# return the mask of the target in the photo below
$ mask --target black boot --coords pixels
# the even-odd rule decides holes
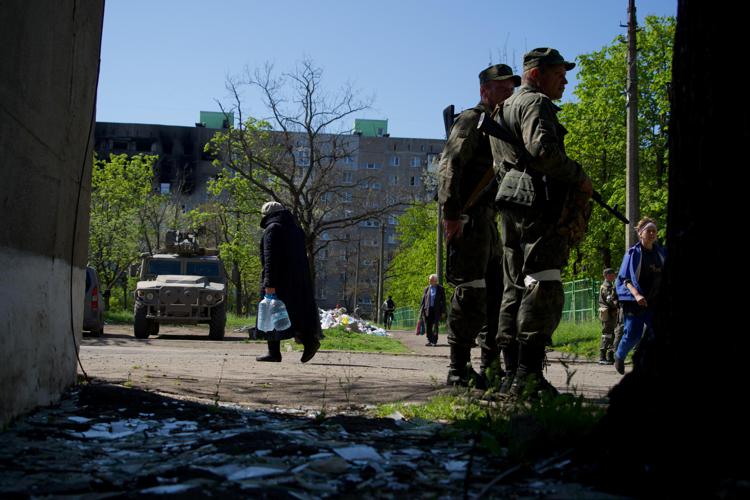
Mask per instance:
[[[505,372],[502,370],[499,355],[499,351],[494,349],[489,349],[481,348],[481,361],[480,368],[476,383],[477,389],[487,390],[493,382],[496,384],[505,376]]]
[[[544,345],[522,344],[519,349],[519,365],[515,378],[509,392],[510,395],[521,398],[526,397],[530,399],[538,399],[543,395],[556,396],[560,394],[555,387],[548,381],[544,377],[542,372],[545,352]]]
[[[500,394],[506,394],[509,392],[515,378],[518,367],[519,344],[515,341],[512,342],[502,348],[502,352],[505,365],[505,375],[499,389]]]
[[[476,374],[470,365],[470,347],[453,344],[450,347],[450,365],[446,385],[455,386],[460,386],[467,387],[472,379],[476,378]]]
[[[606,356],[606,349],[602,348],[601,350],[600,348],[600,357],[598,363],[598,364],[603,365],[608,364],[608,362]]]
[[[280,350],[280,346],[281,342],[277,341],[267,340],[268,349],[268,353],[264,356],[260,356],[256,357],[256,361],[265,362],[281,362],[282,358]]]
[[[614,356],[614,352],[615,351],[611,350],[607,352],[607,364],[612,365],[614,364],[615,360]]]
[[[313,337],[311,340],[307,341],[304,345],[304,349],[303,354],[300,360],[302,363],[306,363],[314,357],[320,346],[320,342],[317,338]]]

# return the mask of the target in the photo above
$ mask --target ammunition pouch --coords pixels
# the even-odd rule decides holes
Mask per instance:
[[[533,176],[525,170],[520,170],[516,168],[508,168],[504,165],[505,172],[499,184],[495,202],[497,208],[516,207],[529,208],[537,206],[540,200],[540,196],[545,197],[546,190],[543,179],[537,176]]]

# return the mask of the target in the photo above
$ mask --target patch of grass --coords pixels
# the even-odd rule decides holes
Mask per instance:
[[[105,322],[108,324],[133,324],[133,310],[111,310],[109,311],[105,311],[104,316]],[[228,312],[226,325],[227,331],[249,325],[254,325],[256,320],[254,316],[240,316],[230,312]]]
[[[227,312],[226,329],[228,330],[232,330],[249,325],[254,326],[256,322],[256,316],[242,316],[231,312]]]
[[[400,342],[393,338],[346,331],[343,325],[322,331],[325,337],[321,340],[321,350],[335,350],[353,352],[401,353],[406,353],[410,351]],[[303,346],[291,340],[282,342],[282,353],[286,345],[291,343],[293,350],[302,350]]]
[[[557,351],[569,353],[590,359],[598,358],[601,335],[601,324],[598,320],[578,323],[572,322],[561,322],[555,331],[552,338],[552,348]]]
[[[452,394],[437,395],[424,404],[415,404],[395,403],[378,405],[375,410],[377,417],[386,417],[397,411],[407,419],[419,418],[423,419],[455,422],[476,419],[482,419],[487,417],[487,408],[481,406],[478,400]]]
[[[107,324],[133,324],[133,313],[132,309],[130,310],[109,310],[104,312],[104,319]]]
[[[530,402],[518,401],[484,401],[468,391],[436,396],[425,404],[411,404],[397,403],[380,405],[375,409],[376,416],[385,417],[398,410],[407,420],[416,418],[451,422],[452,426],[445,430],[449,433],[471,431],[479,447],[490,453],[507,455],[518,460],[527,460],[557,450],[571,447],[580,442],[594,427],[605,413],[601,407],[587,403],[582,396],[563,395],[558,397],[544,397]]]

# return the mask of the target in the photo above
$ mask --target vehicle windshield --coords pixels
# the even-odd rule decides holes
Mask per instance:
[[[219,264],[218,262],[200,261],[188,261],[186,264],[186,274],[189,275],[205,276],[210,277],[216,277],[220,276]]]
[[[181,266],[179,260],[150,260],[148,264],[148,274],[153,275],[181,275]]]

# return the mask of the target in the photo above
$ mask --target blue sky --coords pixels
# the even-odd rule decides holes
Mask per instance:
[[[567,60],[602,48],[625,31],[627,0],[537,0],[533,2],[498,0],[433,1],[421,0],[335,1],[261,0],[106,0],[97,109],[97,121],[127,122],[193,126],[202,111],[219,110],[216,100],[227,103],[226,78],[271,62],[278,71],[289,71],[306,56],[323,69],[323,87],[333,92],[350,81],[363,97],[373,96],[373,106],[355,117],[386,119],[392,137],[443,138],[442,109],[450,103],[460,110],[478,102],[478,73],[490,63],[507,63],[520,71],[523,53],[538,46],[556,47]],[[636,0],[639,24],[646,15],[676,15],[676,0]],[[245,112],[260,118],[268,114],[257,97],[251,93],[245,96]],[[576,69],[571,72],[565,98],[572,98]],[[353,126],[353,119],[342,125],[346,128]]]

